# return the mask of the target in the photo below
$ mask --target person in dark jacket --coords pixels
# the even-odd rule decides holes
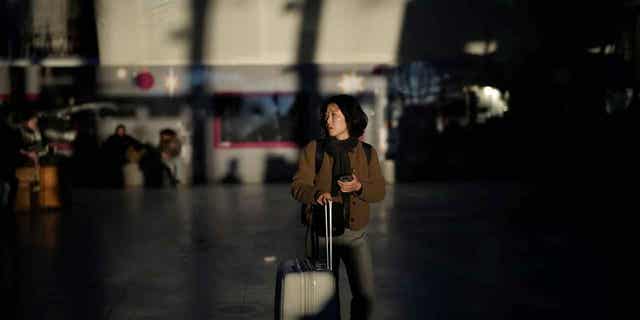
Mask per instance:
[[[32,177],[32,191],[36,192],[40,190],[40,159],[47,155],[49,152],[49,145],[45,143],[38,125],[39,112],[33,110],[26,110],[22,115],[21,121],[18,130],[20,138],[19,145],[19,150],[20,156],[18,166],[31,168],[28,175]]]
[[[38,124],[38,113],[34,111],[26,111],[23,120],[18,128],[21,135],[20,152],[23,156],[23,164],[28,164],[32,165],[38,163],[38,160],[49,152],[49,148],[47,144],[44,143]]]
[[[180,161],[179,157],[181,150],[181,145],[175,130],[167,128],[160,130],[158,146],[145,145],[145,153],[140,162],[140,166],[143,172],[145,181],[145,186],[153,188],[175,187],[180,184],[179,175],[178,171],[181,170],[179,163]]]
[[[166,128],[160,131],[160,140],[158,146],[162,159],[162,161],[166,169],[164,171],[168,180],[170,186],[176,186],[180,183],[181,169],[180,155],[182,146],[180,140],[176,131],[170,128]]]
[[[367,117],[356,98],[348,95],[338,95],[329,98],[322,106],[322,122],[323,134],[326,138],[321,142],[324,149],[321,167],[316,175],[315,164],[317,141],[310,142],[301,152],[297,171],[293,178],[291,189],[293,198],[304,204],[326,204],[329,200],[342,204],[345,227],[344,234],[333,237],[334,253],[333,266],[334,274],[338,280],[340,260],[344,263],[352,292],[351,309],[351,319],[367,319],[371,316],[374,298],[373,267],[368,241],[367,226],[369,222],[369,204],[383,200],[385,195],[385,181],[382,174],[376,150],[371,147],[371,153],[368,157],[362,143],[358,140],[364,133],[367,123]],[[342,182],[340,177],[349,177]]]
[[[141,143],[126,133],[126,128],[123,124],[119,124],[116,128],[114,134],[108,137],[102,146],[104,166],[105,180],[108,186],[119,188],[123,186],[124,182],[122,167],[127,163],[126,155],[128,148],[137,146]]]

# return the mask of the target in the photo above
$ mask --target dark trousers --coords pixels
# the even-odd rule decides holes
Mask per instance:
[[[336,278],[337,290],[337,294],[339,294],[339,283],[340,261],[343,261],[348,278],[352,295],[351,304],[351,319],[370,319],[372,313],[374,302],[374,280],[371,253],[368,243],[368,233],[364,230],[355,231],[346,229],[344,234],[333,238],[333,271]],[[325,238],[320,236],[320,249],[325,247]],[[324,250],[319,250],[323,254]]]

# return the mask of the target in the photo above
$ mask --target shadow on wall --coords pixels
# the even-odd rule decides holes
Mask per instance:
[[[239,179],[238,166],[238,159],[235,159],[235,158],[228,161],[228,166],[227,173],[224,178],[220,181],[224,184],[238,184],[242,182],[240,178]]]
[[[297,168],[296,164],[288,161],[283,157],[279,156],[269,156],[267,159],[265,171],[264,182],[267,183],[290,183]]]
[[[264,175],[261,180],[260,177],[245,177],[245,181],[241,178],[239,161],[236,157],[227,161],[227,166],[224,177],[219,180],[220,183],[225,184],[238,184],[247,183],[253,181],[261,181],[264,183],[290,183],[297,168],[296,163],[289,162],[285,157],[279,156],[268,156],[266,160]]]

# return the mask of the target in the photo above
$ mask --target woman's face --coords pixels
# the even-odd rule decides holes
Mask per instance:
[[[328,133],[332,137],[334,137],[339,140],[343,140],[349,138],[349,135],[345,117],[337,105],[333,103],[328,105],[327,110],[325,115],[325,119]]]

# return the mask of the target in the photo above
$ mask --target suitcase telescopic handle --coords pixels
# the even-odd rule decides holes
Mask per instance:
[[[333,201],[329,200],[327,205],[326,203],[324,207],[325,215],[325,232],[326,236],[325,238],[326,248],[327,266],[330,271],[332,271],[332,202]]]

